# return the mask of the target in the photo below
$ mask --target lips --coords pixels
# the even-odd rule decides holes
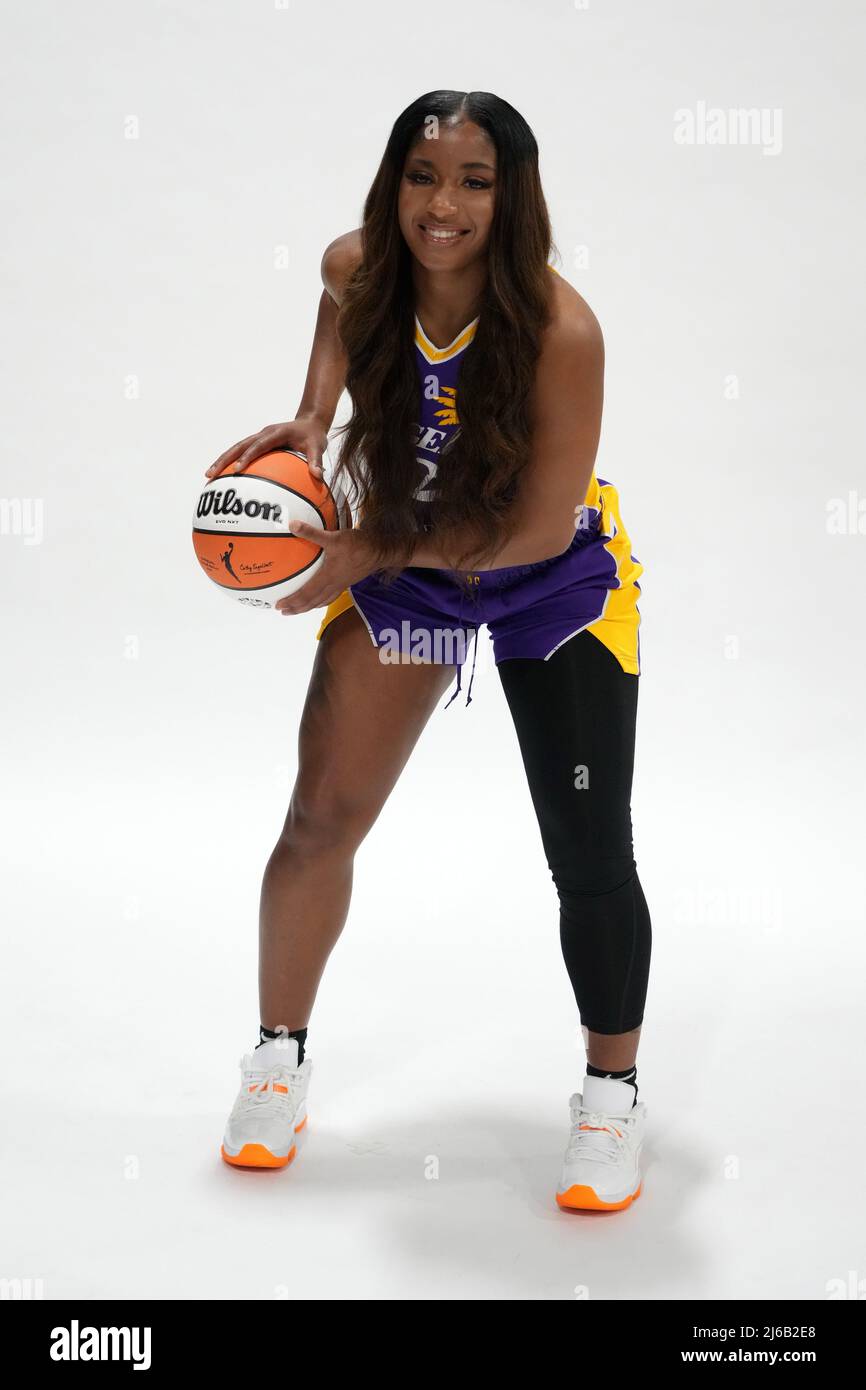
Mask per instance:
[[[455,244],[463,235],[468,234],[468,229],[464,229],[452,227],[437,227],[430,224],[419,224],[421,234],[430,244],[445,245]]]

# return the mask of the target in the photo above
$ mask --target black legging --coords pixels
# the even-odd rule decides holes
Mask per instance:
[[[638,1027],[643,1021],[651,951],[651,921],[634,862],[630,803],[634,757],[639,676],[624,672],[614,654],[587,630],[566,641],[549,660],[522,658],[504,660],[497,668],[515,726],[546,857],[559,898],[561,946],[583,1026],[599,1034],[620,1034]]]

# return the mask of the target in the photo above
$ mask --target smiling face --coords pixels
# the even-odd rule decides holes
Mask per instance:
[[[494,212],[496,169],[496,150],[488,135],[473,122],[466,122],[441,124],[437,139],[420,138],[407,154],[398,199],[398,218],[402,233],[413,255],[428,270],[461,268],[485,253]]]

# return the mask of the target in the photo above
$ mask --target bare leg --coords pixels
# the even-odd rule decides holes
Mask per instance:
[[[590,1065],[608,1071],[625,1071],[635,1064],[636,1060],[641,1028],[639,1027],[629,1032],[620,1034],[604,1034],[588,1031],[587,1059]]]
[[[265,870],[260,904],[259,965],[260,1022],[271,1031],[283,1026],[292,1031],[306,1027],[326,961],[346,921],[351,896],[354,854],[381,811],[433,709],[454,678],[454,667],[429,664],[388,664],[381,661],[358,612],[353,608],[333,619],[319,641],[299,731],[299,768],[285,824]]]

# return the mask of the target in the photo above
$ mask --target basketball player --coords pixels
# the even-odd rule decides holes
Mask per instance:
[[[299,523],[292,530],[323,545],[325,562],[304,586],[276,606],[288,615],[326,605],[299,735],[299,768],[285,825],[267,865],[260,901],[260,1042],[241,1062],[242,1086],[225,1131],[221,1155],[238,1166],[283,1166],[295,1155],[295,1135],[305,1123],[310,1060],[305,1054],[307,1028],[319,980],[349,911],[354,854],[379,814],[426,722],[456,673],[456,696],[469,643],[486,623],[558,897],[561,944],[587,1047],[586,1077],[571,1101],[571,1133],[556,1195],[562,1208],[620,1210],[640,1194],[645,1105],[637,1101],[636,1057],[648,983],[652,926],[633,857],[630,809],[639,673],[638,563],[620,514],[617,488],[593,473],[602,413],[604,349],[599,324],[585,300],[550,266],[551,235],[533,134],[517,110],[491,93],[438,91],[421,96],[397,118],[364,208],[363,227],[332,242],[322,258],[323,291],[304,394],[295,420],[247,436],[206,471],[238,470],[278,446],[301,450],[316,478],[341,393],[346,387],[354,407],[342,441],[339,470],[353,486],[359,524],[327,535]],[[416,652],[426,644],[427,659],[395,662],[394,652]]]

